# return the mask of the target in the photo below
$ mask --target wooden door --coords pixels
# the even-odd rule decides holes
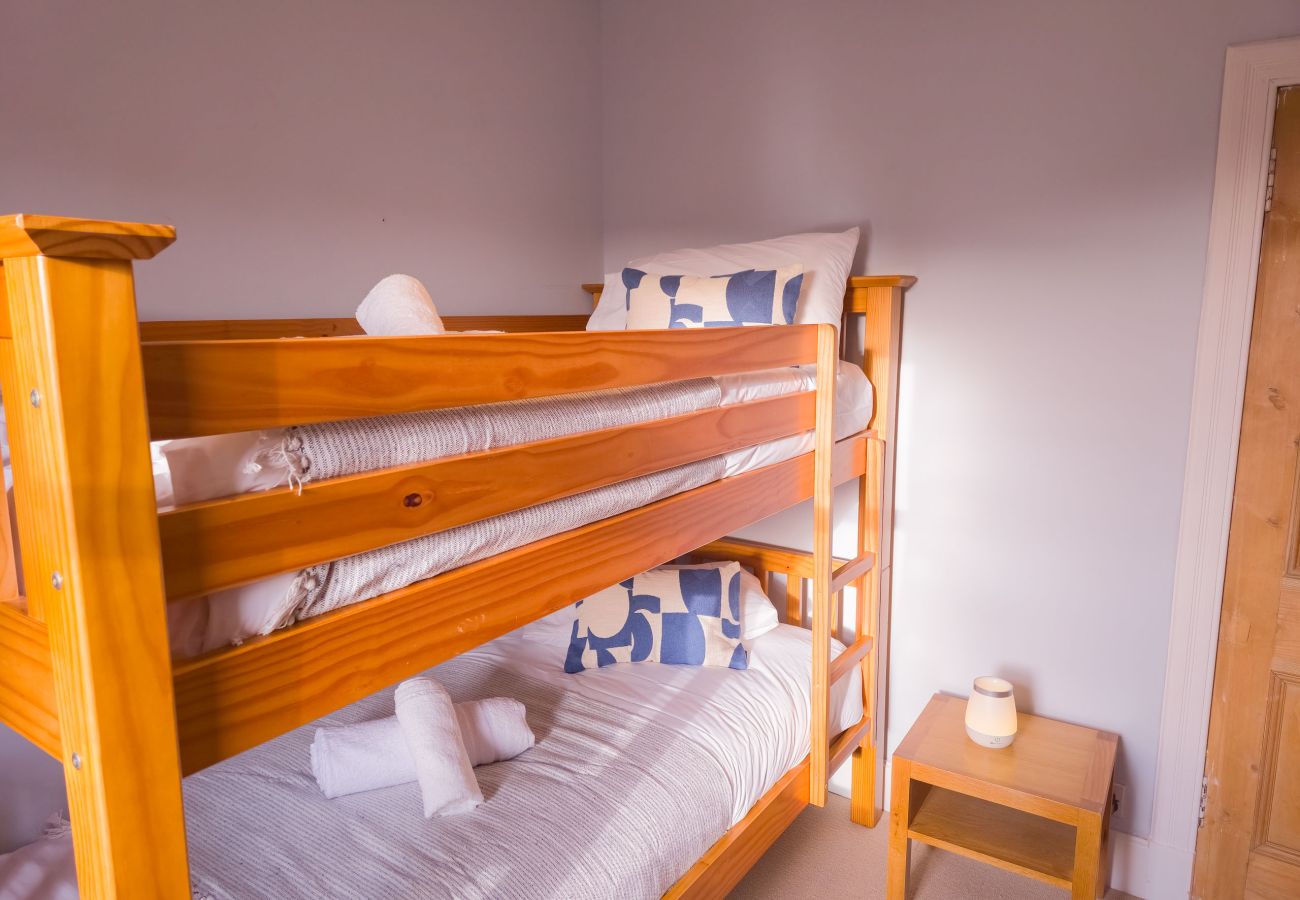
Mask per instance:
[[[1273,134],[1276,168],[1271,206],[1265,217],[1242,418],[1206,765],[1206,810],[1198,837],[1192,896],[1206,900],[1237,898],[1300,898],[1300,518],[1297,514],[1300,435],[1300,86],[1280,91]]]

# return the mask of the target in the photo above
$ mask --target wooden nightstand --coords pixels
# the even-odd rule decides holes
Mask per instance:
[[[1111,789],[1118,737],[1114,734],[1021,713],[1015,742],[1007,749],[988,749],[975,744],[966,736],[964,722],[966,699],[936,693],[893,756],[888,869],[888,898],[905,899],[911,840],[916,840],[1071,890],[1074,900],[1090,900],[1104,893],[1108,872],[1108,839]]]

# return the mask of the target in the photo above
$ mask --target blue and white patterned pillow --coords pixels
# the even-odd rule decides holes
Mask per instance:
[[[621,275],[626,292],[627,326],[628,330],[792,324],[803,280],[802,267],[798,265],[757,271],[753,269],[722,276],[656,275],[626,267]]]
[[[573,673],[623,662],[657,662],[667,664],[748,668],[748,653],[741,641],[741,569],[737,562],[710,569],[650,570],[578,602],[564,670]]]

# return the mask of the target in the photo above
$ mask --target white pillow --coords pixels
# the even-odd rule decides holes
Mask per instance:
[[[768,269],[801,263],[805,274],[795,317],[795,324],[828,323],[838,327],[841,323],[846,284],[860,237],[860,230],[855,227],[841,233],[807,233],[742,244],[721,245],[699,249],[679,249],[631,260],[626,266],[651,273],[705,276],[724,275],[748,269]],[[626,292],[622,285],[621,270],[607,275],[599,304],[587,323],[587,330],[622,330],[626,328]]]
[[[361,302],[354,316],[367,335],[398,336],[442,334],[446,329],[426,288],[417,278],[402,274],[394,274],[386,277],[376,284]]]

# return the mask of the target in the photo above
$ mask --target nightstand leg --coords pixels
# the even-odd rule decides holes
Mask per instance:
[[[895,757],[891,777],[890,829],[887,867],[887,900],[905,900],[907,889],[906,885],[910,861],[910,842],[908,838],[911,790],[910,766],[906,761]]]
[[[1075,855],[1072,883],[1072,900],[1096,900],[1100,882],[1102,838],[1102,816],[1098,814],[1081,814],[1076,830]]]

